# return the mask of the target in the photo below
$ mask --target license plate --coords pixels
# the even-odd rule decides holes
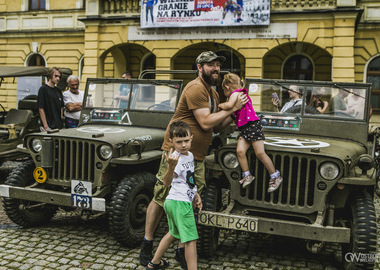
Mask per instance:
[[[72,206],[73,206],[85,209],[92,209],[92,184],[91,182],[76,180],[72,180],[71,183],[71,198]]]
[[[202,211],[199,216],[198,219],[199,224],[210,226],[218,227],[228,229],[239,230],[251,232],[258,232],[258,218],[244,217],[213,212],[206,211]]]

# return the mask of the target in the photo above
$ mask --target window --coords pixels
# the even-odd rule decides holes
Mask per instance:
[[[29,10],[45,10],[46,8],[46,0],[29,0]]]
[[[150,53],[147,56],[143,61],[142,70],[151,69],[153,70],[156,69],[156,58],[154,54]],[[147,100],[153,100],[154,98],[155,92],[149,87],[143,89],[142,92],[142,97]],[[148,75],[143,78],[147,79],[155,79],[155,74],[147,74]]]
[[[313,66],[310,60],[306,57],[302,55],[296,55],[291,57],[285,62],[283,70],[283,79],[298,80],[312,80],[313,78]]]
[[[380,112],[380,56],[373,59],[368,66],[367,71],[367,78],[366,82],[368,83],[372,83],[371,102],[372,107],[374,111]]]
[[[44,58],[39,54],[36,53],[36,54],[31,55],[28,60],[27,62],[27,66],[40,66],[45,67],[46,65]]]

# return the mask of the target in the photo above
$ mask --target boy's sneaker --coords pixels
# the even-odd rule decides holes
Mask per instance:
[[[180,263],[181,268],[187,270],[187,265],[185,257],[185,249],[183,248],[178,248],[176,249],[175,260]]]
[[[153,252],[153,241],[151,241],[143,240],[142,244],[141,245],[140,253],[139,257],[140,263],[142,266],[147,266],[149,262],[153,259],[152,250]]]
[[[272,192],[276,191],[280,186],[283,180],[284,179],[280,176],[276,177],[278,178],[272,178],[270,179],[268,191],[269,193]]]
[[[252,182],[255,178],[255,177],[251,175],[249,175],[245,176],[242,180],[239,181],[242,185],[243,188],[246,188],[249,184],[253,183]]]

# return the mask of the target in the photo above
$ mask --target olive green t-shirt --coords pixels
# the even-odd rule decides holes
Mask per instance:
[[[206,131],[201,128],[196,119],[193,113],[194,110],[205,108],[210,108],[210,112],[217,112],[217,108],[219,103],[219,97],[218,93],[205,83],[202,78],[199,77],[188,83],[182,93],[175,112],[168,126],[174,121],[182,120],[190,126],[193,137],[192,145],[190,150],[193,154],[195,160],[204,160],[209,146],[212,140],[212,129]],[[165,135],[164,142],[162,146],[162,150],[169,151],[172,146],[169,142],[169,129],[167,128]],[[212,102],[210,98],[211,94],[214,101]],[[213,104],[213,109],[211,108]]]

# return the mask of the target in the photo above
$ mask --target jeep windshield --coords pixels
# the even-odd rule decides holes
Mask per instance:
[[[90,108],[115,109],[131,110],[150,111],[174,112],[178,95],[181,88],[182,82],[178,81],[139,80],[111,79],[88,79],[86,87],[85,107]]]
[[[367,121],[369,117],[369,96],[370,84],[364,84],[343,83],[321,82],[300,81],[274,80],[257,80],[247,79],[247,88],[255,110],[259,114],[273,114],[287,116],[306,117],[342,120],[355,121]]]

